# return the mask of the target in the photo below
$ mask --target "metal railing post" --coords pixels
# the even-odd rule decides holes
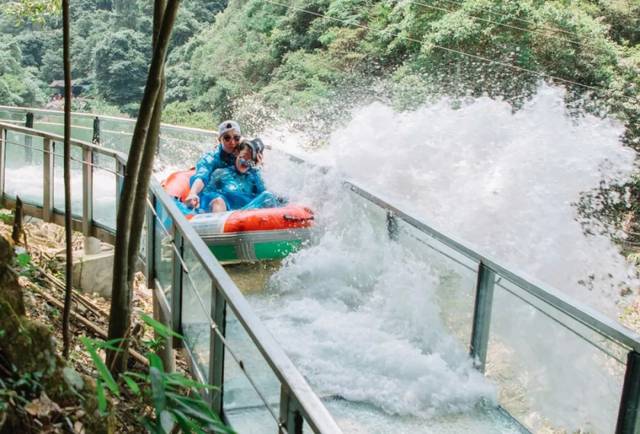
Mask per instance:
[[[118,159],[116,159],[116,189],[116,214],[119,209],[121,195],[125,172],[125,167],[123,163]]]
[[[151,209],[155,210],[156,206],[156,199],[154,193],[149,193],[149,201],[151,205],[145,204],[146,208],[146,231],[147,229],[146,246],[145,271],[147,283],[147,287],[152,290],[155,289],[155,277],[156,273],[155,266],[155,248],[156,226],[156,219]]]
[[[398,236],[397,237],[398,231],[398,223],[395,216],[394,215],[391,211],[387,211],[386,215],[387,229],[388,235],[390,240],[397,240]]]
[[[0,129],[0,198],[4,204],[5,187],[6,167],[6,142],[8,131],[4,129]]]
[[[43,220],[47,222],[52,222],[54,214],[54,150],[55,144],[48,138],[44,138],[43,141],[43,214]]]
[[[635,434],[640,432],[640,353],[632,351],[628,353],[626,370],[616,428],[615,434]]]
[[[172,229],[173,239],[176,249],[173,255],[173,275],[171,291],[171,328],[177,333],[181,334],[182,295],[183,286],[182,284],[184,271],[182,265],[182,257],[184,253],[184,240],[174,221]],[[179,338],[173,338],[173,347],[177,348],[182,344]]]
[[[31,164],[33,160],[32,149],[32,137],[28,135],[25,135],[24,143],[25,145],[25,159],[27,164]],[[27,128],[33,128],[34,122],[34,115],[31,111],[26,113],[25,126]]]
[[[493,296],[495,281],[495,273],[489,268],[481,262],[479,266],[477,281],[472,333],[470,347],[470,354],[474,361],[476,368],[484,372],[486,361],[490,327]]]
[[[92,236],[92,232],[94,227],[94,211],[93,202],[94,186],[93,179],[95,159],[96,156],[90,147],[83,146],[83,194],[82,198],[83,214],[82,226],[84,237],[84,252],[87,254],[94,254],[99,253],[101,249],[101,245],[98,239]]]
[[[94,144],[99,144],[100,142],[100,121],[99,117],[96,116],[93,121],[93,125],[92,142]]]
[[[212,328],[210,339],[209,375],[208,382],[217,389],[210,392],[210,401],[212,410],[222,418],[223,410],[223,393],[225,348],[222,340],[218,334]],[[217,328],[223,336],[225,335],[226,313],[226,302],[222,294],[215,283],[212,284],[211,307],[211,318]]]
[[[83,220],[82,227],[85,238],[85,252],[87,251],[88,243],[88,239],[91,235],[91,231],[93,223],[93,153],[92,149],[83,146],[83,164],[82,168],[83,180],[83,190],[82,198]]]
[[[303,426],[303,419],[301,414],[297,408],[297,403],[291,395],[286,385],[282,384],[281,386],[280,403],[280,413],[279,413],[281,425],[285,427],[287,434],[302,434]],[[284,433],[283,429],[279,429],[279,433]]]

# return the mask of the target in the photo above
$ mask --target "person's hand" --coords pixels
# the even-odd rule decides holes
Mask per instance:
[[[184,202],[187,207],[192,208],[197,208],[199,205],[199,197],[198,195],[193,193],[189,193],[187,197],[185,198]]]
[[[263,163],[263,154],[262,152],[258,152],[256,158],[256,166],[262,167]]]

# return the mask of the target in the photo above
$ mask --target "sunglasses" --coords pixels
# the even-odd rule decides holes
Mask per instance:
[[[248,160],[241,158],[239,160],[240,165],[244,167],[250,168],[254,168],[256,165],[256,163],[252,160]]]
[[[229,142],[233,137],[234,141],[239,142],[241,138],[241,136],[239,135],[234,135],[232,136],[228,134],[224,134],[222,137],[223,140]]]

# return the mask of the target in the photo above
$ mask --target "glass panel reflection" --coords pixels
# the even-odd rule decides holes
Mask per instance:
[[[83,178],[82,180],[83,155],[81,147],[73,146],[71,148],[71,192],[71,202],[72,214],[78,216],[82,216]],[[56,142],[54,148],[54,208],[60,212],[64,213],[65,202],[64,185],[64,145],[60,142]]]
[[[186,344],[189,348],[193,357],[205,379],[208,379],[209,369],[210,336],[211,330],[210,314],[212,281],[204,270],[190,246],[185,245],[183,256],[188,272],[183,273],[182,284],[182,329]]]
[[[161,205],[157,203],[156,208],[157,216],[155,222],[154,259],[154,264],[156,279],[165,295],[169,304],[171,304],[171,293],[173,274],[173,264],[174,250],[172,246],[173,236],[171,232],[172,228],[172,220]]]
[[[614,432],[624,375],[624,349],[606,339],[569,317],[547,305],[538,305],[527,292],[510,282],[500,279],[495,289],[490,338],[486,372],[499,386],[499,400],[501,405],[528,428],[534,432],[574,432],[607,433]]]
[[[42,206],[43,198],[43,139],[39,137],[35,137],[10,131],[7,131],[6,142],[6,159],[5,192],[8,196],[13,197],[20,196],[24,202]]]
[[[94,153],[93,184],[93,215],[94,221],[107,227],[115,230],[116,224],[116,190],[115,159],[107,156]]]
[[[229,352],[228,350],[225,355],[224,372],[224,396],[223,408],[233,427],[240,433],[269,433],[278,432],[277,424],[262,400]],[[230,308],[227,306],[225,337],[230,348],[241,361],[260,392],[276,415],[279,413],[280,383],[275,375]]]

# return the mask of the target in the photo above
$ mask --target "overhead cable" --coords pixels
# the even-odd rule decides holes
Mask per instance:
[[[571,80],[559,77],[546,73],[515,65],[502,61],[493,59],[432,43],[429,43],[429,46],[436,49],[457,54],[462,56],[505,67],[514,70],[531,74],[543,78],[586,89],[611,95],[612,91],[603,87],[584,84]],[[375,30],[368,26],[363,24],[354,23],[350,21],[325,15],[321,13],[271,0],[263,0],[267,3],[293,10],[305,13],[318,17],[367,30],[374,33],[389,33],[389,30]],[[420,44],[425,42],[408,36],[399,35],[396,37]],[[636,103],[640,103],[640,98],[628,96],[619,97]]]
[[[545,25],[541,25],[533,21],[521,18],[511,15],[506,15],[494,10],[495,9],[487,8],[486,7],[485,12],[501,18],[506,18],[510,19],[526,24],[530,24],[537,27],[541,29],[545,29],[551,32],[558,33],[562,33],[571,36],[579,36],[574,32],[563,29],[551,26]],[[464,5],[464,0],[461,1],[457,0],[438,0],[440,1],[455,5],[461,6]]]
[[[499,26],[521,31],[527,33],[537,34],[563,42],[571,44],[577,47],[586,47],[598,50],[602,52],[604,48],[593,45],[584,44],[578,41],[572,39],[568,39],[557,35],[549,34],[549,31],[545,31],[533,29],[529,29],[522,27],[506,23],[501,23],[471,14],[461,9],[453,10],[444,7],[427,4],[419,1],[407,0],[408,3],[435,10],[443,11],[449,13],[453,13],[461,11],[465,13],[470,19],[480,21]],[[514,18],[507,16],[502,16],[502,18]]]

